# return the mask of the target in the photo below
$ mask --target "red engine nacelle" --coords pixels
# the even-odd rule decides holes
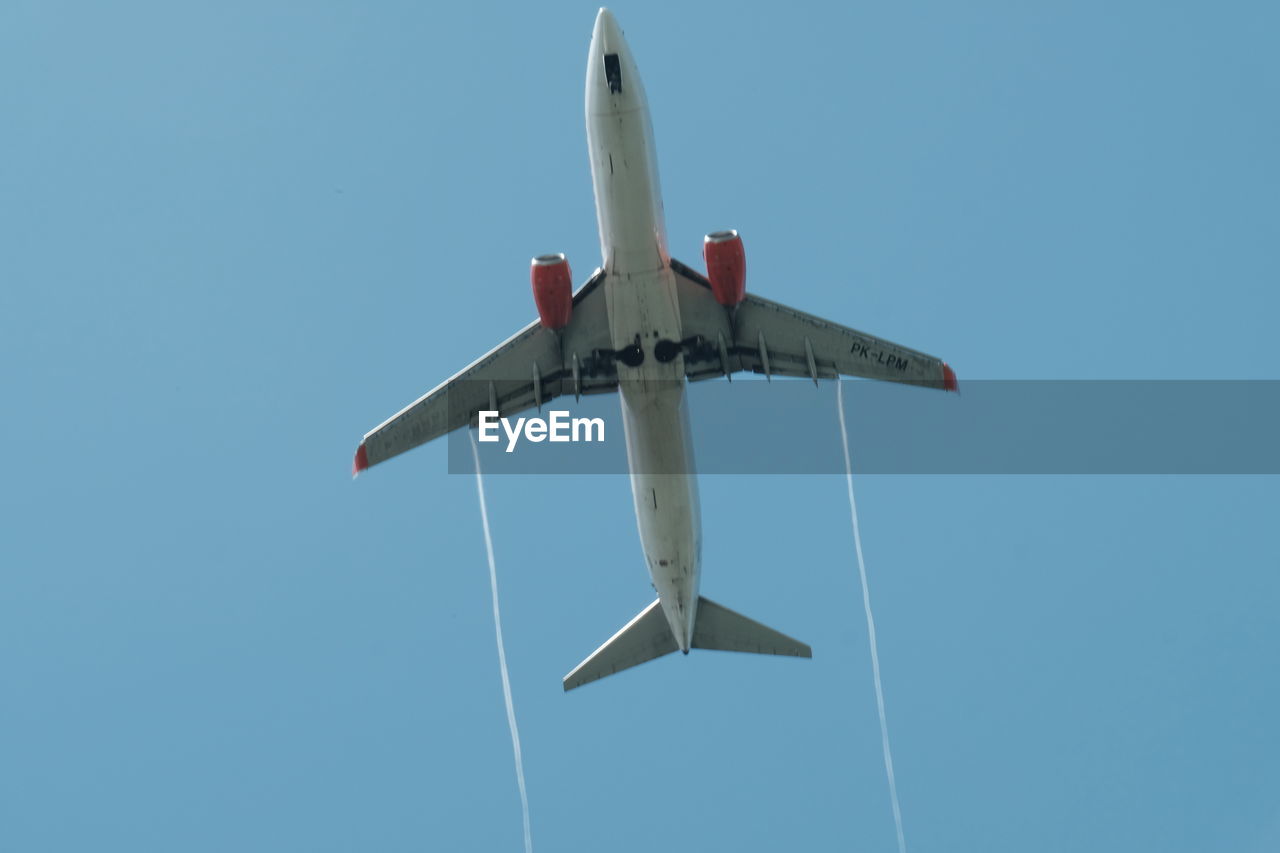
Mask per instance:
[[[570,321],[572,310],[572,275],[565,255],[561,253],[534,257],[531,267],[531,281],[534,298],[542,325],[548,329],[557,330],[564,328]]]
[[[733,307],[741,303],[745,296],[745,253],[742,241],[736,230],[712,232],[704,238],[703,254],[714,296],[721,306]]]

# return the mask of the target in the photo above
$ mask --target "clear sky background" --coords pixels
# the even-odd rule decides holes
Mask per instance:
[[[384,851],[521,849],[520,816],[494,646],[475,484],[447,471],[443,441],[349,481],[350,458],[361,434],[532,318],[528,258],[565,250],[581,281],[600,260],[582,117],[585,58],[596,7],[588,3],[8,3],[0,12],[0,359],[6,475],[0,502],[0,851]],[[1275,378],[1280,250],[1280,82],[1275,51],[1280,16],[1272,3],[647,3],[616,6],[651,98],[673,255],[696,265],[703,233],[734,226],[745,236],[753,291],[947,358],[962,378]],[[857,483],[908,846],[913,851],[1280,850],[1280,639],[1276,477],[874,476]],[[704,593],[814,646],[812,662],[709,653],[663,659],[565,696],[560,677],[651,600],[625,476],[491,478],[489,492],[515,701],[523,738],[536,850],[894,850],[844,484],[840,476],[703,478]]]

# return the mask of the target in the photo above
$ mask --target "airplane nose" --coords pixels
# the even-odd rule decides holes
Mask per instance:
[[[606,7],[600,7],[593,31],[593,40],[600,46],[602,54],[617,53],[622,43],[621,31],[611,11]]]

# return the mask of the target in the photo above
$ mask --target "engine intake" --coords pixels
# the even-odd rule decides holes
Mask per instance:
[[[742,240],[736,230],[714,232],[705,236],[703,254],[714,296],[721,306],[733,307],[742,302],[745,296],[745,252]]]
[[[572,275],[565,254],[559,253],[537,256],[531,261],[531,281],[534,300],[538,311],[541,324],[548,329],[559,330],[568,325],[572,312]]]

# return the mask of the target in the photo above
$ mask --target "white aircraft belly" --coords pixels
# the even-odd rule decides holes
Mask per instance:
[[[666,269],[649,273],[635,273],[606,279],[611,328],[616,346],[632,344],[638,336],[646,358],[637,368],[619,366],[620,396],[637,524],[650,576],[679,647],[687,652],[691,639],[698,597],[700,558],[700,523],[682,358],[663,363],[654,356],[654,345],[660,340],[679,340],[680,325],[673,273]]]
[[[698,498],[688,435],[688,409],[684,386],[680,383],[640,383],[621,386],[623,418],[638,529],[650,576],[679,648],[687,652],[692,636],[699,590],[701,541]]]
[[[638,529],[650,575],[679,649],[689,651],[698,601],[700,554],[700,519],[689,431],[682,356],[665,363],[655,358],[654,347],[660,340],[681,341],[681,325],[675,278],[669,264],[661,199],[647,100],[633,60],[611,16],[601,12],[594,35],[587,72],[586,124],[601,242],[611,339],[616,349],[639,344],[645,357],[636,368],[618,364],[619,389]],[[611,90],[603,70],[604,54],[617,54],[623,80],[620,91]]]
[[[661,198],[657,186],[656,165],[653,161],[648,139],[651,134],[645,109],[635,109],[624,112],[590,117],[589,126],[593,178],[599,200],[597,207],[603,261],[607,271],[620,273],[653,271],[665,267],[668,262]]]

